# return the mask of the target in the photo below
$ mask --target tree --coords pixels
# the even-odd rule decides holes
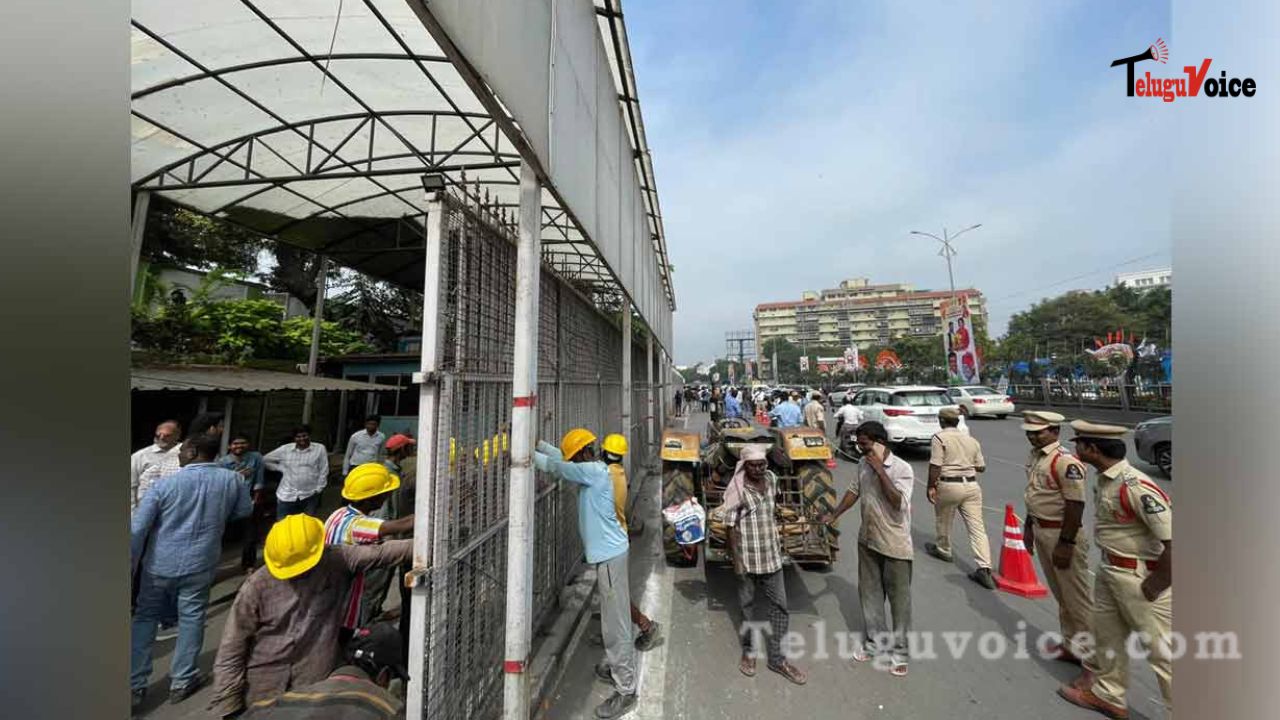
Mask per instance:
[[[339,326],[354,333],[368,344],[384,352],[393,352],[401,334],[418,328],[417,319],[421,311],[421,296],[417,293],[355,273],[344,273],[343,288],[326,302],[325,313],[328,318],[337,322]]]
[[[150,202],[140,255],[151,263],[170,264],[206,270],[216,267],[253,275],[258,269],[258,254],[268,245],[264,237],[246,229],[178,206],[157,196]]]
[[[789,382],[800,374],[799,361],[801,349],[783,338],[773,338],[763,343],[760,358],[772,364],[775,350],[777,354],[777,376],[781,382]]]
[[[1093,346],[1094,339],[1123,327],[1129,317],[1106,292],[1073,291],[1038,303],[1025,312],[1014,314],[1002,343],[1007,358],[1030,359],[1055,355],[1074,356]]]

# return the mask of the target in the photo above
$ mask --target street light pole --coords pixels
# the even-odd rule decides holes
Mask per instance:
[[[933,238],[941,243],[942,247],[938,254],[946,260],[947,265],[951,298],[954,303],[956,295],[951,257],[957,253],[951,242],[966,232],[981,227],[981,222],[961,230],[954,235],[950,235],[944,226],[944,234],[941,238],[931,233],[919,231],[910,231],[910,234],[926,236]]]

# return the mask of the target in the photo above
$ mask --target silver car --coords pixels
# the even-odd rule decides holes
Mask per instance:
[[[1172,432],[1173,416],[1166,416],[1144,421],[1135,427],[1133,438],[1134,445],[1138,455],[1141,459],[1158,467],[1166,477],[1172,479]]]

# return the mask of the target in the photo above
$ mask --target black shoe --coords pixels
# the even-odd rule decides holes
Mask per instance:
[[[979,568],[969,575],[970,579],[989,590],[994,590],[997,586],[995,581],[989,568]]]
[[[137,710],[144,702],[147,692],[145,688],[131,690],[131,710]]]
[[[610,666],[606,663],[599,663],[595,665],[595,676],[600,680],[611,684],[613,683],[613,679]]]
[[[620,717],[634,708],[637,703],[637,694],[624,695],[616,692],[595,709],[595,717],[607,720]]]
[[[207,681],[207,677],[199,676],[190,683],[180,688],[171,688],[169,696],[169,704],[175,704],[180,703],[195,694]]]
[[[927,542],[925,546],[926,553],[940,560],[947,562],[952,562],[953,559],[951,555],[945,554],[939,550],[936,544]]]
[[[644,652],[653,648],[660,635],[660,624],[656,621],[651,621],[649,631],[640,633],[635,642],[635,646],[638,651]]]

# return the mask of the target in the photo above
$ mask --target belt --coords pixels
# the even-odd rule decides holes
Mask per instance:
[[[1118,556],[1105,551],[1102,556],[1107,563],[1113,566],[1125,569],[1136,570],[1140,561],[1138,559]],[[1158,565],[1157,561],[1149,560],[1142,561],[1149,571],[1154,571]]]
[[[941,477],[938,479],[942,482],[955,482],[959,483],[968,482],[976,482],[976,477]]]
[[[1034,515],[1034,525],[1040,527],[1048,529],[1059,529],[1063,527],[1063,522],[1055,520],[1046,520]]]

